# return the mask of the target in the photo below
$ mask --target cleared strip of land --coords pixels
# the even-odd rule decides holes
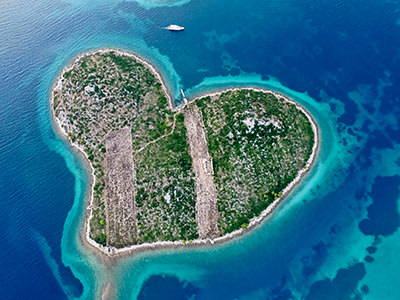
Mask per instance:
[[[195,176],[195,188],[197,196],[195,208],[196,210],[196,221],[198,230],[199,238],[210,238],[218,236],[218,216],[216,190],[213,178],[212,163],[211,157],[208,151],[207,143],[203,121],[200,111],[196,105],[192,105],[184,109],[184,123],[186,128],[189,145],[189,150],[192,160],[193,169]]]
[[[113,131],[106,135],[105,176],[105,192],[106,198],[105,203],[107,219],[106,228],[108,241],[108,245],[119,247],[133,244],[137,239],[137,220],[136,216],[137,212],[134,201],[136,190],[135,185],[136,177],[132,152],[132,138],[130,128],[126,127],[119,130]]]

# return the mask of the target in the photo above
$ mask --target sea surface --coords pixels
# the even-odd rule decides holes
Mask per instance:
[[[400,2],[395,0],[353,0],[349,1],[315,0],[156,0],[118,1],[64,0],[0,1],[0,299],[95,299],[104,283],[111,279],[118,299],[222,299],[259,300],[304,299],[308,300],[337,299],[400,300],[400,232],[399,228],[400,168]],[[85,163],[52,130],[49,102],[50,89],[58,73],[78,53],[102,47],[116,47],[132,51],[151,61],[161,72],[177,104],[181,101],[179,89],[183,88],[189,97],[224,87],[248,85],[269,88],[286,94],[308,109],[316,119],[321,133],[321,147],[313,170],[269,219],[242,237],[218,246],[190,249],[149,251],[119,261],[108,267],[80,243],[79,235],[84,219],[89,176]],[[170,32],[162,28],[171,24],[186,26],[184,32]]]

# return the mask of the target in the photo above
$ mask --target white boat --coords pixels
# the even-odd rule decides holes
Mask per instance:
[[[167,27],[165,28],[171,31],[183,31],[184,29],[184,27],[177,25],[172,24]]]

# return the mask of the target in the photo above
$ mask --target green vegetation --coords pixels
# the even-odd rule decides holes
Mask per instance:
[[[176,118],[176,124],[174,133],[166,137],[161,141],[150,145],[135,156],[137,184],[137,191],[136,202],[138,209],[138,223],[140,227],[139,234],[139,240],[142,242],[152,242],[160,240],[167,240],[172,241],[184,239],[194,239],[198,237],[195,216],[195,197],[193,175],[191,167],[191,158],[188,153],[188,146],[186,140],[185,128],[183,122],[183,116],[180,112]],[[149,218],[153,222],[147,222]]]
[[[139,239],[143,241],[187,239],[196,237],[196,230],[194,212],[194,187],[190,156],[188,155],[185,131],[183,125],[183,116],[178,114],[176,128],[172,135],[160,139],[157,143],[151,144],[141,152],[136,153],[149,142],[153,141],[171,132],[174,118],[160,84],[150,70],[132,57],[123,55],[111,51],[104,53],[96,53],[80,58],[70,70],[64,73],[61,91],[53,90],[53,97],[59,99],[54,105],[55,114],[71,141],[83,148],[94,170],[95,180],[93,200],[93,217],[90,222],[90,234],[93,239],[104,246],[107,242],[106,229],[104,164],[105,150],[105,135],[109,132],[127,126],[132,129],[133,153],[137,162],[137,204],[139,227]],[[170,197],[170,204],[165,202]]]
[[[207,133],[209,152],[213,159],[214,179],[217,187],[219,219],[219,230],[224,234],[241,228],[245,229],[252,218],[259,215],[264,210],[276,199],[282,195],[282,191],[296,176],[299,170],[304,167],[312,151],[314,136],[311,125],[306,116],[292,104],[271,94],[249,90],[241,90],[224,93],[219,96],[202,98],[196,101],[202,112]]]
[[[83,149],[94,171],[93,202],[90,224],[90,235],[98,244],[108,245],[107,230],[107,218],[105,204],[107,189],[105,182],[105,137],[108,133],[124,127],[131,128],[134,167],[136,179],[135,194],[137,229],[134,240],[138,243],[161,241],[179,241],[189,244],[198,237],[196,219],[196,191],[183,114],[171,110],[161,85],[147,67],[132,57],[112,51],[96,53],[81,57],[61,78],[61,89],[53,89],[53,106],[55,115],[71,142]],[[305,166],[312,152],[314,134],[308,118],[292,104],[269,93],[245,89],[237,91],[229,91],[213,97],[204,97],[190,104],[199,106],[204,121],[209,153],[212,158],[212,165],[217,195],[218,227],[221,235],[240,229],[247,229],[252,218],[259,215],[276,199],[281,196],[283,190]]]

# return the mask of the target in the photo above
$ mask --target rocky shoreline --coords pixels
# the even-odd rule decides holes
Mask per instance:
[[[219,244],[239,236],[248,231],[265,220],[299,182],[311,168],[316,158],[319,146],[319,133],[316,123],[309,112],[303,107],[291,99],[284,95],[271,90],[249,86],[237,88],[227,88],[219,91],[209,92],[197,97],[194,99],[189,99],[189,103],[207,96],[217,96],[225,92],[230,91],[242,90],[244,89],[273,94],[276,98],[282,98],[286,101],[295,105],[297,109],[304,113],[310,122],[314,135],[314,142],[311,154],[306,164],[305,168],[301,169],[295,179],[282,191],[282,195],[271,203],[259,216],[252,219],[246,229],[240,229],[217,238],[197,239],[190,242],[174,241],[162,241],[151,243],[145,243],[122,248],[118,248],[103,246],[95,242],[90,236],[90,230],[89,226],[92,215],[93,197],[95,181],[94,170],[90,163],[87,155],[78,143],[74,143],[69,140],[67,134],[62,127],[59,120],[55,116],[53,94],[50,101],[54,128],[57,133],[62,139],[67,141],[73,149],[80,153],[90,168],[91,172],[90,187],[90,195],[86,210],[86,218],[83,229],[81,239],[87,246],[96,250],[95,252],[104,254],[108,258],[117,258],[148,250],[166,248],[195,247],[197,246]],[[152,64],[132,53],[118,49],[108,48],[87,52],[76,57],[62,71],[54,82],[53,89],[61,89],[61,81],[63,74],[69,70],[83,57],[97,53],[105,53],[109,51],[114,51],[119,54],[130,56],[147,66],[160,82],[163,90],[168,100],[171,110],[178,111],[185,106],[174,107],[172,98],[163,80],[161,75]]]

